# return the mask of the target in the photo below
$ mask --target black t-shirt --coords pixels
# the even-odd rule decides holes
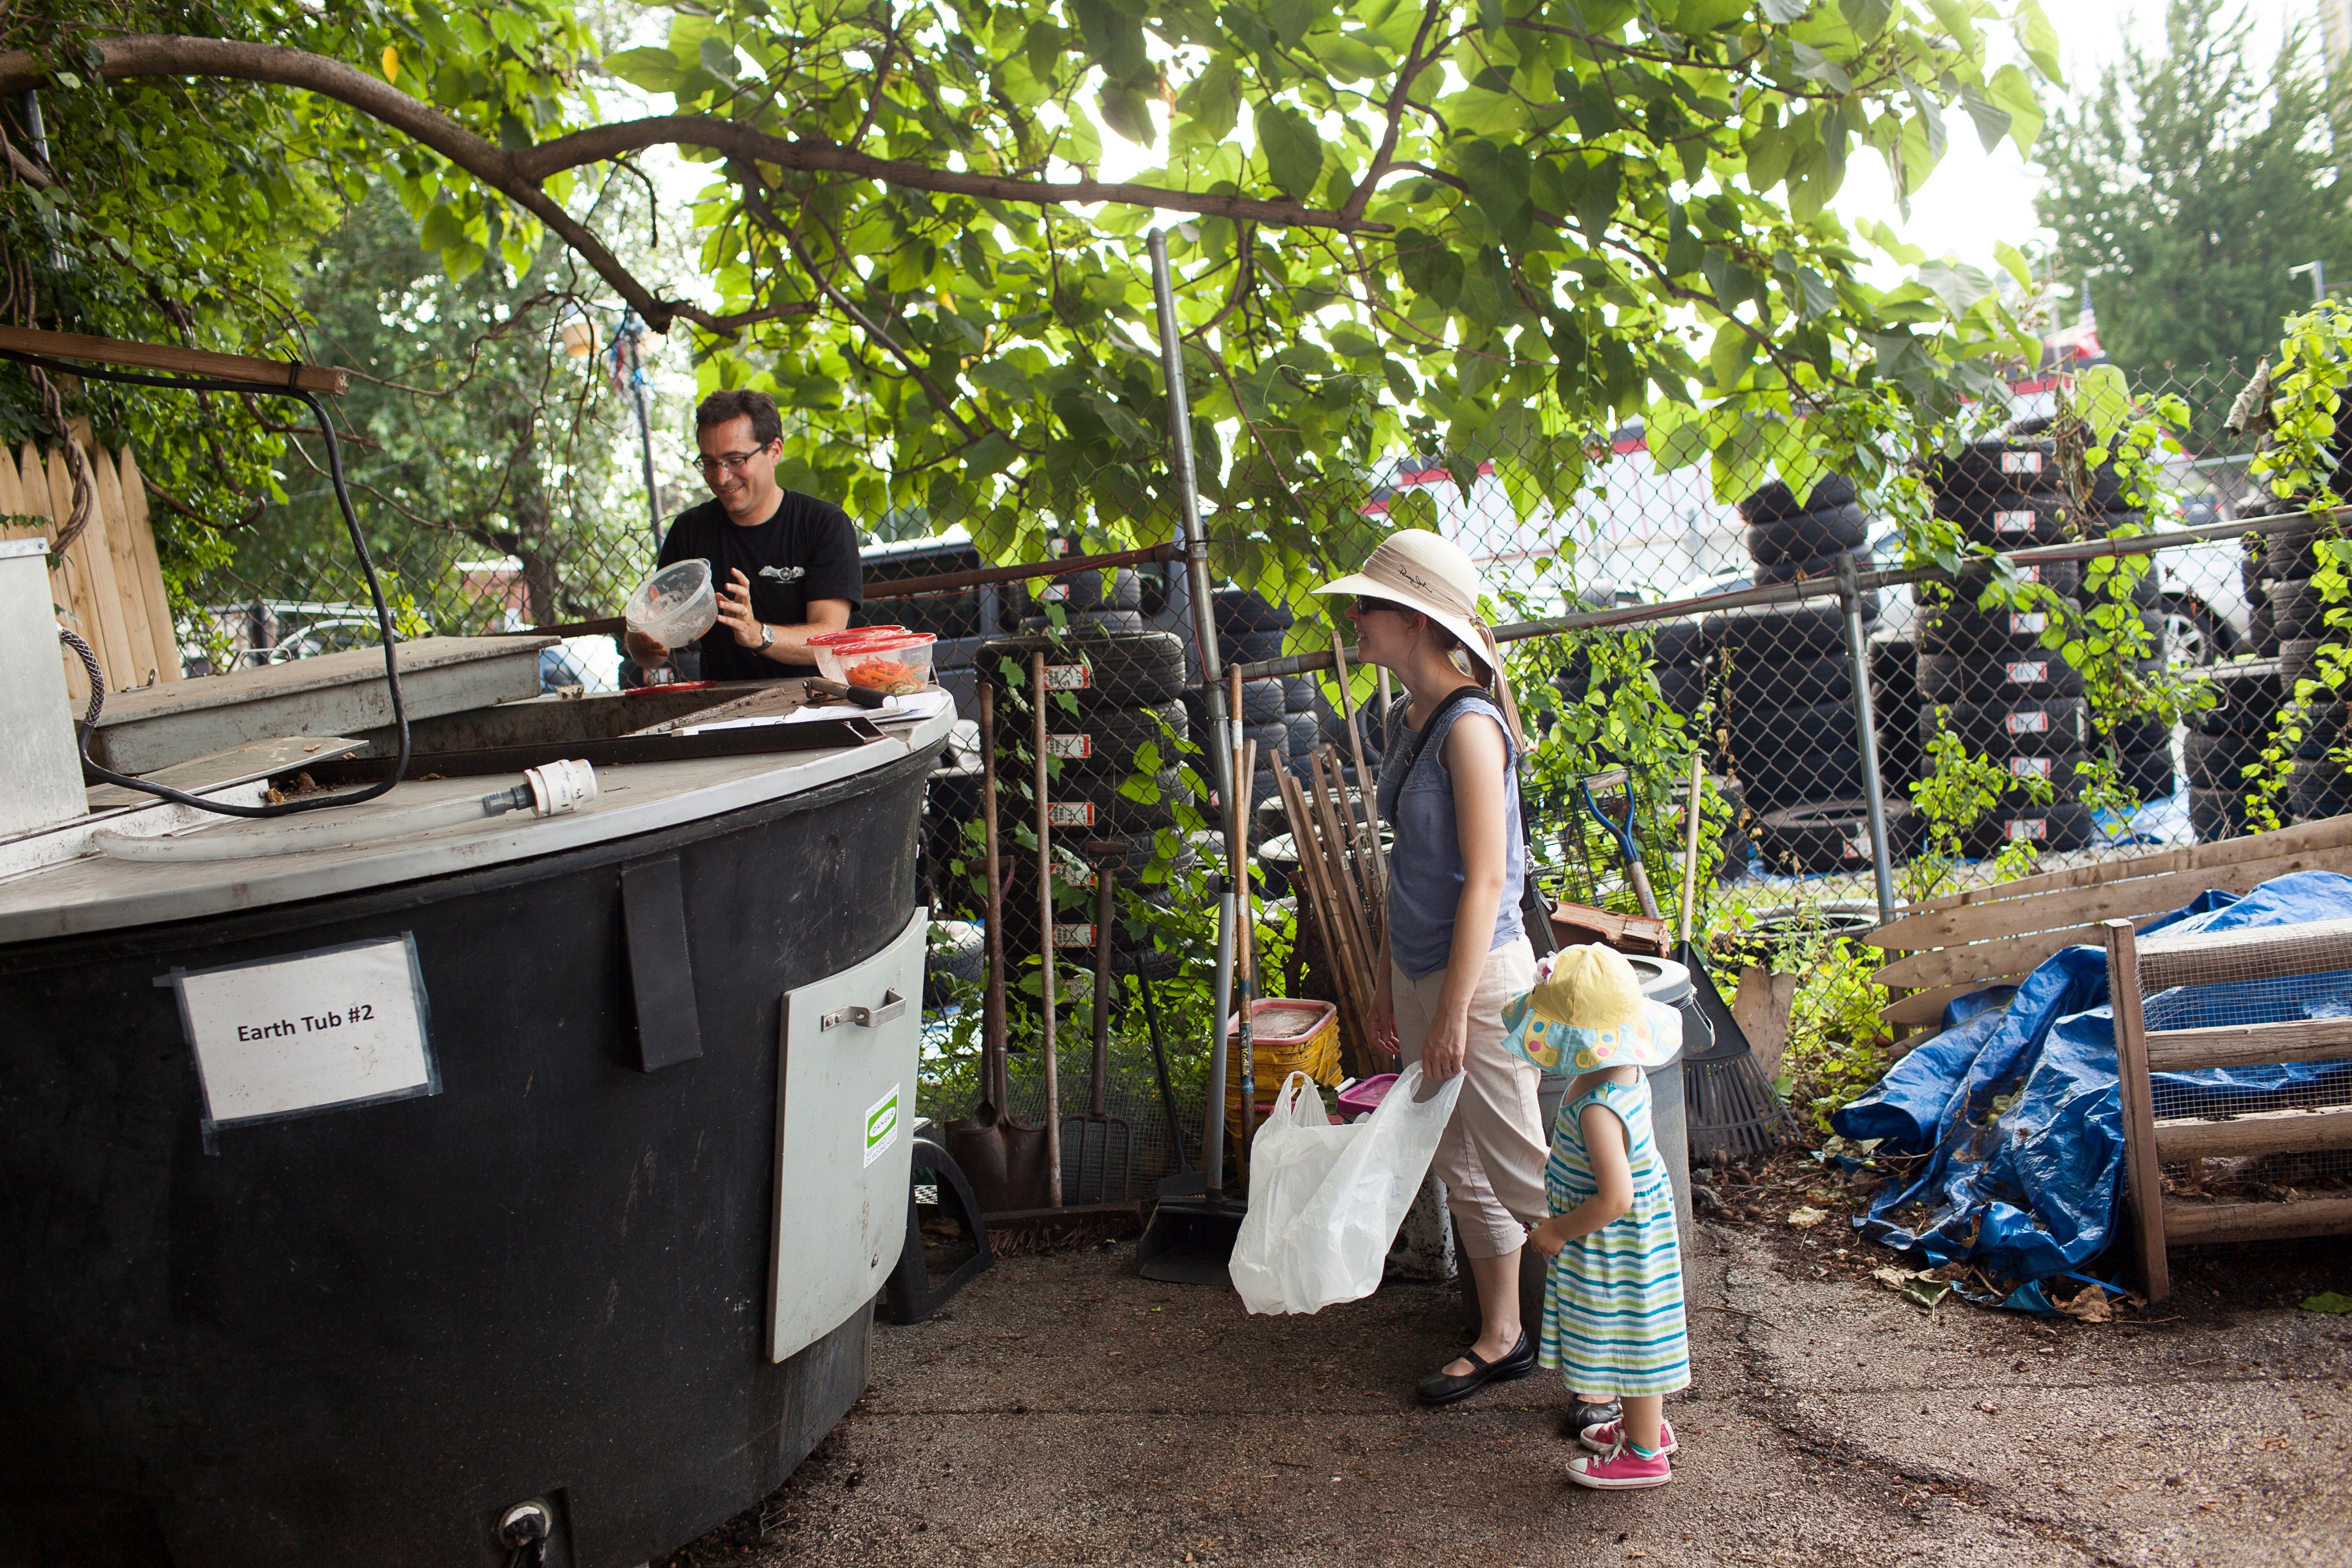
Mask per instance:
[[[776,626],[806,624],[810,600],[844,599],[855,608],[862,604],[862,568],[855,528],[843,510],[816,498],[785,489],[777,508],[766,521],[750,526],[736,525],[715,499],[681,512],[671,524],[659,554],[659,566],[700,557],[710,564],[715,592],[739,569],[749,581],[753,615],[761,622]],[[701,679],[712,680],[771,679],[815,674],[815,667],[782,664],[765,656],[759,648],[738,646],[732,632],[721,622],[699,638]],[[789,581],[760,574],[771,566],[791,577]]]

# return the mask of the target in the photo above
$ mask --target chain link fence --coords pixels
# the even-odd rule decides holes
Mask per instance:
[[[2345,809],[2340,706],[2298,709],[2293,696],[2327,636],[2317,529],[2199,540],[2129,559],[2053,560],[1986,577],[1871,588],[1858,595],[1859,650],[1833,584],[1843,555],[1861,572],[1902,568],[1908,538],[2006,551],[2223,524],[2270,510],[2247,471],[2256,443],[2223,427],[2252,368],[2231,363],[2131,388],[2141,409],[2171,408],[2151,500],[2067,447],[2061,382],[2021,384],[2011,407],[1969,409],[1922,454],[1889,453],[1911,478],[1908,520],[1883,514],[1842,478],[1718,496],[1706,462],[1664,468],[1636,425],[1587,447],[1584,486],[1566,507],[1532,501],[1517,455],[1394,454],[1355,479],[1319,479],[1320,500],[1352,483],[1354,529],[1265,523],[1207,501],[1219,661],[1245,666],[1239,730],[1260,759],[1252,792],[1266,990],[1338,999],[1288,884],[1296,869],[1276,773],[1360,784],[1357,754],[1376,765],[1402,695],[1351,669],[1352,738],[1327,649],[1353,640],[1339,605],[1312,594],[1391,526],[1434,527],[1480,563],[1530,742],[1522,774],[1530,862],[1555,898],[1635,914],[1639,897],[1602,812],[1631,827],[1668,921],[1680,920],[1687,871],[1701,930],[1761,931],[1780,921],[1858,933],[1879,918],[1874,849],[1884,844],[1898,902],[2023,873],[2206,841]],[[1170,553],[1065,574],[984,581],[999,563],[954,533],[874,544],[860,624],[900,624],[936,635],[939,676],[974,721],[983,683],[997,683],[1002,843],[1028,868],[1007,879],[1003,919],[1013,1005],[1037,1008],[1044,930],[1063,955],[1062,1108],[1085,1101],[1100,866],[1116,879],[1115,966],[1156,986],[1181,1103],[1198,1104],[1212,1026],[1209,977],[1222,826],[1195,618],[1183,563]],[[654,558],[643,526],[550,543],[534,559],[487,558],[458,531],[409,528],[383,546],[409,633],[476,634],[614,615]],[[354,569],[336,549],[253,544],[195,580],[183,637],[192,659],[255,663],[368,642],[373,628]],[[925,894],[950,933],[940,1003],[975,1001],[984,893],[980,746],[970,731],[931,790],[925,837]],[[1050,919],[1036,904],[1034,747],[1016,654],[1124,647],[1107,668],[1128,669],[1139,637],[1166,638],[1142,697],[1055,700],[1045,784],[1055,811],[1089,809],[1062,832]],[[1112,1028],[1110,1102],[1147,1132],[1141,1168],[1156,1175],[1175,1163],[1143,1030],[1124,981]],[[1172,505],[1153,515],[1057,519],[1068,552],[1125,551],[1176,534]],[[951,1118],[978,1096],[970,1030],[940,1046],[925,1110]],[[618,656],[604,636],[571,639],[549,682],[611,686]],[[1707,599],[1791,584],[1817,595],[1791,604],[1710,605]],[[1034,1070],[1016,1063],[1013,1099],[1043,1109]],[[1684,853],[1695,776],[1702,829],[1696,868]],[[1885,808],[1874,833],[1866,802],[1874,772]]]

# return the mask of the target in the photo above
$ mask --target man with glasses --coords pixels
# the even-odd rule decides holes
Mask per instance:
[[[714,500],[685,510],[673,521],[659,553],[659,566],[698,558],[710,563],[719,620],[698,642],[701,679],[730,681],[772,679],[817,673],[807,638],[847,626],[851,611],[862,603],[862,570],[856,531],[844,510],[824,500],[779,487],[773,471],[781,453],[781,421],[775,404],[765,392],[734,390],[717,392],[700,402],[696,417],[701,471]],[[642,668],[660,665],[671,651],[634,631],[625,637],[628,653]]]

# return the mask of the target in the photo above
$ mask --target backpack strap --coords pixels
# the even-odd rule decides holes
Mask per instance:
[[[1455,710],[1470,700],[1488,696],[1484,687],[1474,684],[1466,684],[1454,689],[1441,699],[1420,731],[1405,759],[1400,777],[1399,789],[1402,789],[1429,739],[1437,731],[1442,721]]]

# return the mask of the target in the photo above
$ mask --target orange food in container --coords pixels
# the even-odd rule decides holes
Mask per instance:
[[[896,695],[922,690],[932,683],[935,636],[898,627],[867,627],[811,638],[810,645],[824,677],[846,685]]]

